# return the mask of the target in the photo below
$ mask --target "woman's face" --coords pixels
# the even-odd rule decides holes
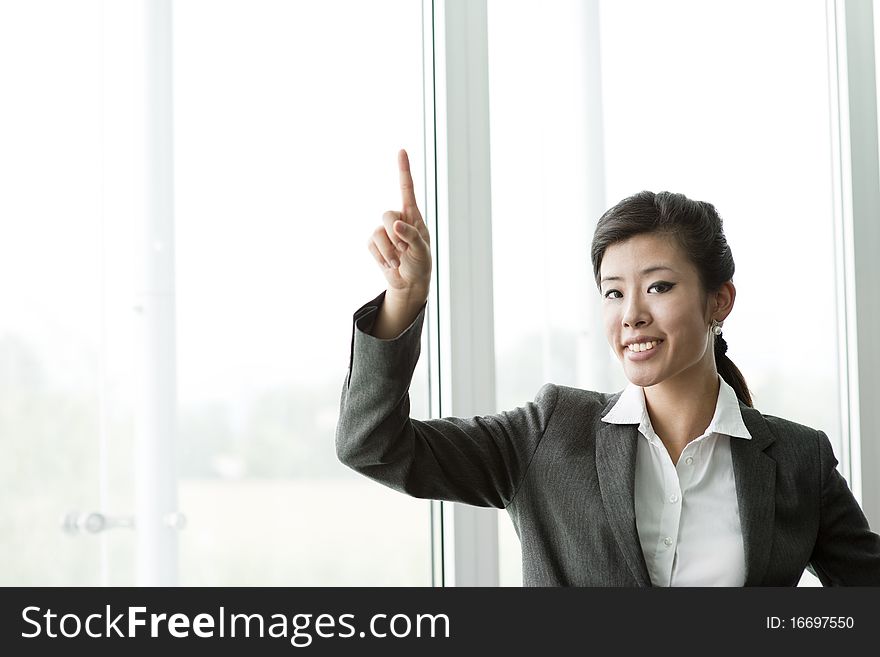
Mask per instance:
[[[716,371],[709,328],[713,315],[712,296],[703,293],[697,271],[672,238],[656,234],[642,234],[612,245],[606,249],[600,268],[600,284],[605,332],[610,345],[622,363],[625,375],[633,384],[644,387],[651,386],[680,374],[704,367]],[[642,336],[661,340],[652,349],[633,354],[626,345],[632,339]]]

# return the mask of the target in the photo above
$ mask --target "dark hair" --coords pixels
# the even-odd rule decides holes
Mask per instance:
[[[722,220],[711,203],[692,200],[680,193],[642,191],[621,201],[605,212],[598,221],[592,242],[591,255],[596,283],[600,290],[600,265],[606,249],[611,245],[640,234],[657,233],[673,238],[694,265],[698,273],[704,292],[710,294],[718,291],[725,282],[732,280],[735,268],[731,251],[723,232]],[[721,336],[710,333],[714,340],[715,359],[718,373],[733,389],[740,400],[749,407],[753,407],[751,394],[742,374],[726,354],[727,345]]]

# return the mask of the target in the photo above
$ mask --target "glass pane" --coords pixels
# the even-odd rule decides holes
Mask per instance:
[[[600,2],[598,31],[601,90],[588,85],[595,57],[585,62],[595,29],[581,3],[559,0],[543,3],[537,15],[533,3],[489,0],[490,91],[492,112],[492,156],[498,409],[515,407],[532,398],[544,381],[614,393],[627,383],[598,322],[598,293],[592,280],[589,245],[598,215],[621,199],[642,190],[678,192],[713,203],[720,212],[737,265],[735,309],[724,325],[730,356],[744,374],[759,410],[825,430],[840,454],[838,390],[826,40],[824,3],[738,1],[729,3],[624,1]],[[500,514],[502,584],[521,584],[519,545],[507,514]],[[597,139],[585,138],[584,116],[602,117]],[[810,330],[789,332],[784,343],[768,337],[808,318]],[[535,299],[535,312],[522,314],[520,298]],[[522,34],[528,34],[532,48],[522,49]],[[601,113],[590,105],[601,96]],[[817,583],[808,573],[801,583]]]
[[[406,0],[309,2],[192,0],[174,5],[176,238],[180,459],[180,506],[190,522],[181,535],[181,584],[191,585],[430,585],[430,502],[405,496],[346,469],[335,456],[335,428],[350,349],[353,312],[385,289],[385,281],[365,245],[386,209],[400,209],[396,151],[406,147],[423,194],[422,4]],[[427,359],[421,359],[411,391],[413,417],[428,417]]]
[[[130,289],[124,283],[129,261],[124,251],[110,256],[107,245],[117,242],[125,227],[115,223],[107,189],[114,182],[105,175],[108,137],[103,115],[109,99],[104,95],[103,2],[38,1],[0,4],[0,83],[6,99],[0,106],[0,177],[3,181],[0,208],[3,238],[0,242],[0,482],[0,559],[3,563],[0,585],[58,586],[123,583],[131,568],[134,539],[132,531],[121,529],[95,534],[80,529],[64,534],[61,520],[95,512],[130,516],[130,406],[123,386],[130,357],[125,328],[130,321]]]

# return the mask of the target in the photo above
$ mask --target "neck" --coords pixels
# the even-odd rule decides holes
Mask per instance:
[[[714,416],[720,389],[719,375],[715,369],[713,361],[710,366],[683,372],[658,384],[644,388],[646,405],[653,428],[660,438],[665,442],[678,445],[684,445],[703,434]]]

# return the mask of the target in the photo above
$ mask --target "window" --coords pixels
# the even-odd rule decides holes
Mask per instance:
[[[180,505],[193,520],[181,535],[181,581],[186,584],[311,585],[430,585],[430,502],[408,498],[345,468],[336,460],[334,437],[341,389],[348,364],[353,311],[385,289],[385,282],[365,244],[385,210],[398,208],[397,147],[406,147],[415,164],[423,159],[421,6],[404,0],[324,2],[204,2],[176,3],[174,18],[178,303],[181,471]],[[427,365],[420,363],[412,393],[414,415],[427,406]]]
[[[334,432],[348,360],[353,312],[384,289],[385,282],[365,244],[384,211],[399,206],[396,149],[407,147],[418,181],[424,149],[421,4],[404,0],[311,2],[192,0],[174,3],[172,17],[177,426],[178,502],[187,522],[179,534],[179,582],[184,585],[431,585],[430,502],[400,495],[345,468],[335,457]],[[0,110],[0,168],[6,182],[0,200],[4,238],[0,244],[0,465],[3,469],[0,497],[16,500],[0,512],[4,585],[129,585],[135,582],[134,532],[125,527],[92,534],[82,525],[83,513],[130,519],[135,507],[133,447],[135,406],[132,249],[137,237],[134,191],[143,162],[135,161],[143,131],[131,102],[143,77],[132,52],[131,31],[139,28],[136,2],[39,2],[0,5],[0,76],[8,101]],[[428,417],[428,366],[419,363],[411,391],[413,416]],[[73,536],[64,536],[60,521],[66,516]]]

